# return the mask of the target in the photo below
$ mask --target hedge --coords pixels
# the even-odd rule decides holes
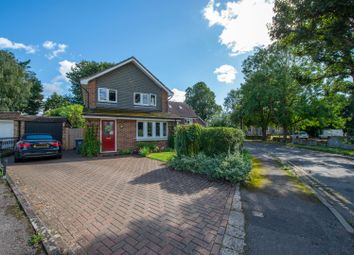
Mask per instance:
[[[183,125],[177,126],[175,142],[175,146],[178,157],[183,155],[188,156],[194,156],[200,153],[204,153],[206,156],[210,156],[222,154],[239,152],[242,147],[244,139],[244,133],[239,129],[234,128],[218,127],[210,127],[204,128],[198,124],[191,125]]]
[[[225,180],[234,183],[245,180],[247,177],[251,169],[251,162],[249,154],[245,152],[240,153],[215,155],[211,157],[204,154],[200,153],[194,156],[187,156],[183,155],[178,157],[173,158],[169,161],[168,165],[177,170],[182,171],[186,171],[198,174],[202,174],[207,175],[210,179],[214,179]]]

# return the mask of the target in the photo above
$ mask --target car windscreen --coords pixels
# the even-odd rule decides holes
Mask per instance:
[[[53,137],[51,135],[47,134],[28,134],[30,135],[25,135],[23,138],[23,139],[28,140],[53,140]]]

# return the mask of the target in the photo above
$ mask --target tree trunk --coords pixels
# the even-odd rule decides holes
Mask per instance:
[[[266,141],[267,137],[267,125],[266,127],[262,127],[262,140],[265,141]]]
[[[284,143],[288,142],[287,141],[288,127],[289,126],[284,126],[283,129],[283,135]]]

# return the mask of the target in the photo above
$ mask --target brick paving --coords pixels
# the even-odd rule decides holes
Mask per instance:
[[[234,193],[234,187],[226,183],[209,181],[204,177],[170,170],[160,162],[145,158],[133,157],[119,157],[117,158],[103,158],[95,160],[50,160],[27,163],[16,164],[9,167],[9,175],[29,203],[36,214],[56,239],[59,247],[64,252],[69,252],[77,254],[219,254]]]

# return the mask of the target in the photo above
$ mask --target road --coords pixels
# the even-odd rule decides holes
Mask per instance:
[[[330,201],[348,222],[350,224],[354,227],[354,159],[348,157],[332,154],[296,148],[291,148],[286,146],[275,144],[253,143],[249,143],[245,145],[251,152],[255,152],[263,154],[270,154],[279,158],[290,162],[302,168],[310,176],[318,181],[320,185],[330,191],[332,195],[334,195],[336,201]]]

